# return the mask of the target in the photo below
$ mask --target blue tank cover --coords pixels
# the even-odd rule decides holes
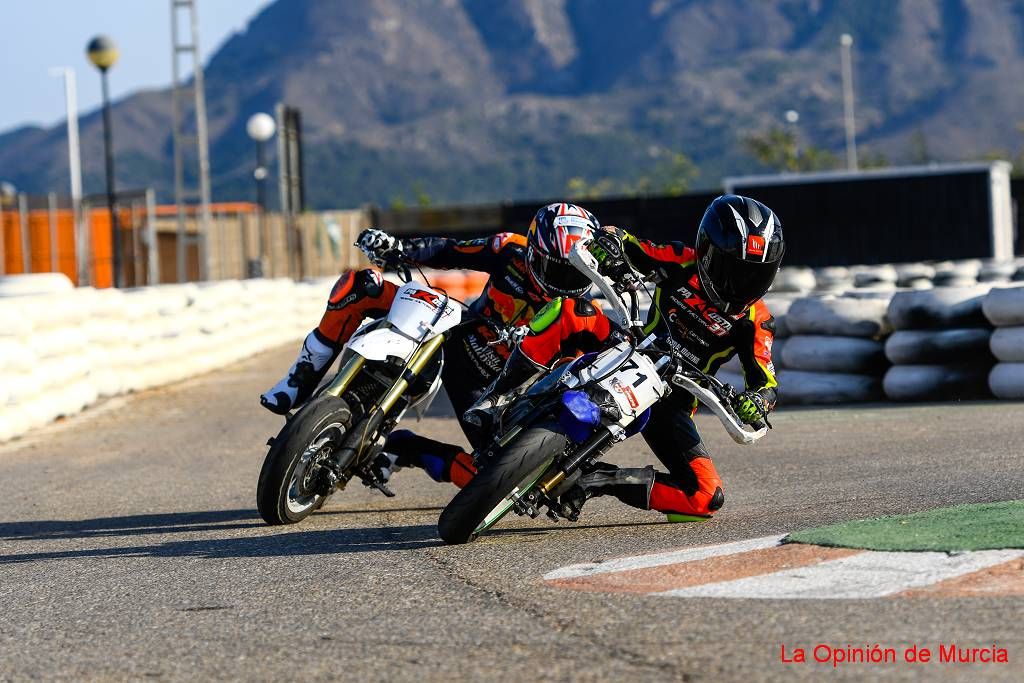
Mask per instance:
[[[581,443],[590,437],[594,430],[601,422],[601,415],[599,407],[591,401],[589,396],[583,391],[571,391],[564,392],[561,398],[563,407],[559,415],[559,423],[568,438],[575,443]]]

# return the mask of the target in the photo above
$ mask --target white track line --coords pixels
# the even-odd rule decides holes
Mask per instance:
[[[763,537],[723,544],[685,549],[654,554],[613,559],[601,562],[572,565],[554,570],[544,575],[544,580],[572,579],[606,573],[624,571],[682,563],[715,557],[735,554],[773,547],[779,544],[784,535]]]
[[[952,555],[936,552],[866,552],[817,564],[746,578],[682,588],[655,594],[676,597],[704,597],[750,599],[859,599],[883,597],[912,588],[925,586],[997,565],[1024,556],[1022,550],[989,550]]]

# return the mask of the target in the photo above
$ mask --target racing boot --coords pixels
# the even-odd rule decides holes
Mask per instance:
[[[382,450],[377,456],[374,461],[370,466],[370,470],[374,477],[382,483],[387,484],[394,473],[402,469],[402,465],[398,465],[399,456]]]
[[[472,456],[457,446],[441,442],[418,435],[409,430],[396,430],[389,435],[383,447],[383,452],[378,455],[371,467],[374,474],[386,482],[397,471],[404,467],[412,467],[424,469],[433,480],[440,482],[450,482],[461,488],[465,486],[477,472]]]
[[[612,495],[628,505],[644,510],[650,509],[650,499],[652,490],[655,484],[655,470],[651,465],[640,468],[621,468],[608,463],[596,462],[581,475],[575,486],[560,497],[561,514],[572,521],[577,521],[583,506],[589,499],[605,495]]]
[[[297,359],[286,376],[260,397],[261,405],[276,414],[285,415],[291,410],[305,402],[312,394],[337,355],[334,345],[326,343],[315,329],[305,339]]]

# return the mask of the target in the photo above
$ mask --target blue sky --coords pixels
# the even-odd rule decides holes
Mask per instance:
[[[170,36],[170,0],[0,0],[0,132],[25,123],[52,125],[64,119],[64,101],[61,80],[48,75],[51,66],[71,66],[77,74],[79,111],[83,113],[96,108],[100,102],[99,74],[85,57],[85,46],[92,36],[103,32],[114,39],[120,50],[120,60],[110,71],[111,96],[116,99],[136,90],[169,85],[171,78]],[[249,19],[272,0],[198,0],[200,44],[205,61],[232,33],[244,29]]]

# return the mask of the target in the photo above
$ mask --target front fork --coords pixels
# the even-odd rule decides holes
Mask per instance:
[[[399,377],[380,400],[369,408],[362,419],[354,426],[333,459],[335,479],[332,485],[343,487],[351,477],[348,466],[363,454],[368,444],[376,440],[377,432],[383,423],[386,416],[442,346],[446,338],[445,334],[439,334],[422,345],[412,354]],[[340,397],[349,386],[364,366],[366,359],[358,354],[353,353],[323,392]],[[371,482],[370,485],[380,489],[379,482]]]
[[[558,488],[565,483],[567,479],[577,472],[584,463],[598,458],[615,442],[624,437],[624,431],[616,425],[599,429],[578,448],[544,474],[534,487],[523,495],[518,512],[534,517],[538,516],[540,506],[547,506],[548,516],[557,521],[564,513],[560,512],[561,508],[554,496]]]

